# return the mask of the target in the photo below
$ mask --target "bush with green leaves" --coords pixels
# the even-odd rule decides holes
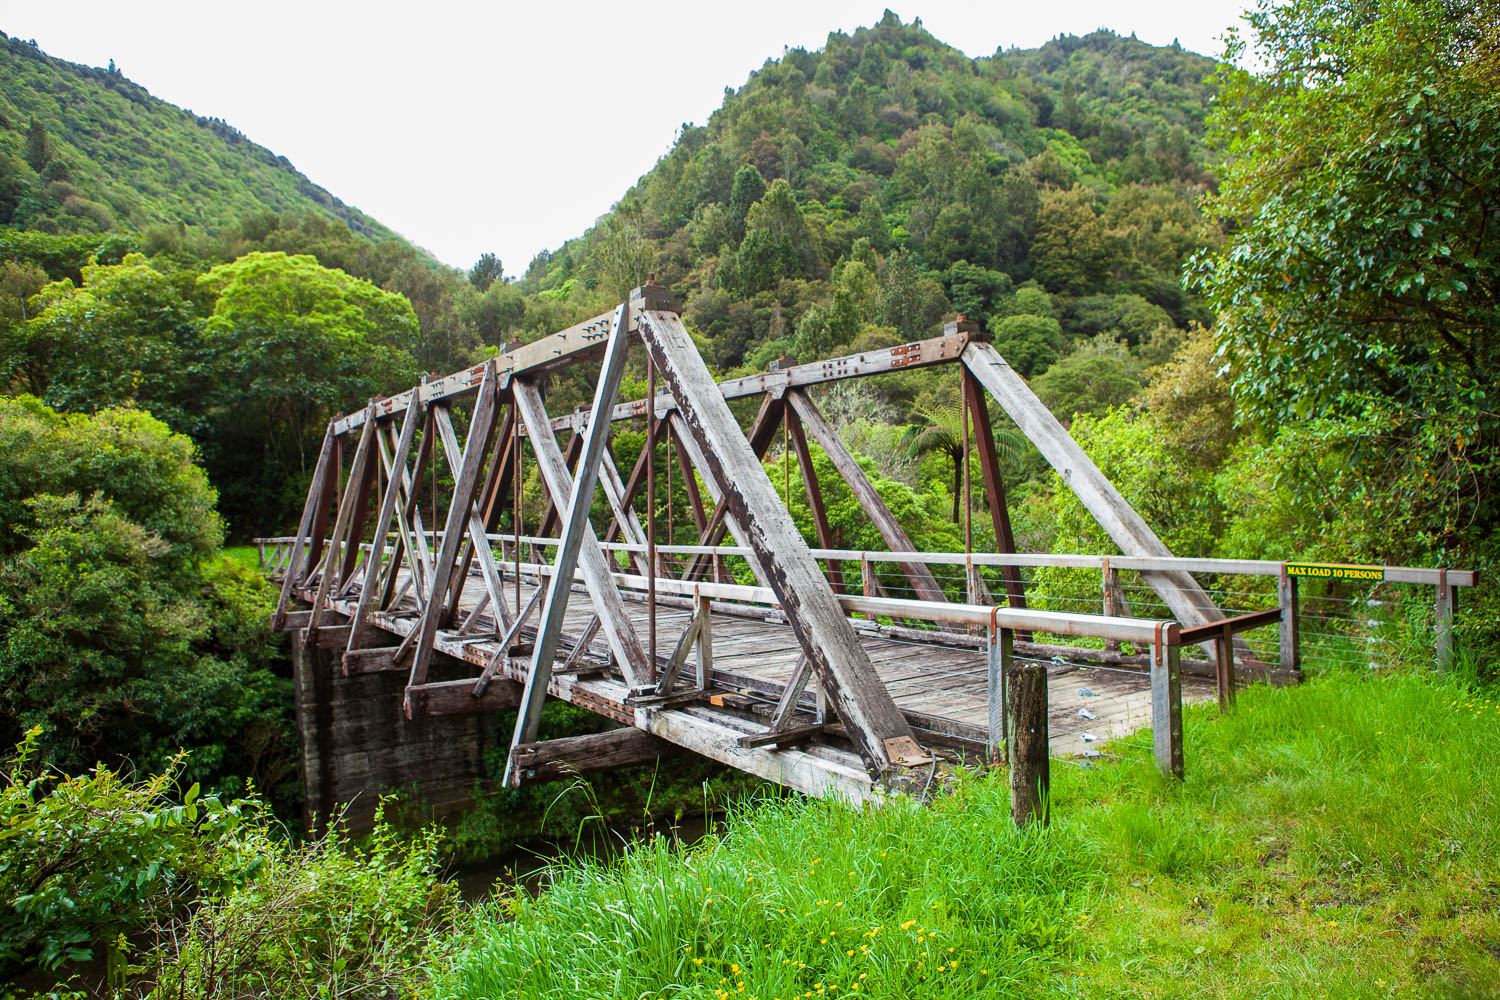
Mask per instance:
[[[67,777],[41,764],[41,729],[32,729],[19,744],[0,785],[0,978],[30,969],[47,971],[106,951],[118,966],[122,937],[169,917],[205,886],[244,877],[253,865],[235,840],[249,805],[200,796],[196,783],[173,802],[183,757],[174,758],[162,772],[138,781],[105,767]]]
[[[437,932],[453,916],[457,887],[439,879],[438,831],[402,834],[378,818],[373,833],[358,845],[335,831],[299,844],[290,839],[259,800],[202,796],[196,783],[182,792],[183,754],[158,773],[136,780],[105,766],[71,777],[41,764],[41,731],[33,729],[21,742],[0,784],[0,978],[28,972],[33,982],[50,973],[69,986],[69,964],[105,956],[113,995],[169,999],[269,996],[383,996],[404,994],[419,983]]]
[[[359,846],[334,831],[300,846],[292,844],[263,823],[245,828],[241,849],[256,860],[253,873],[204,893],[190,913],[156,929],[157,946],[139,966],[152,986],[140,994],[153,1000],[204,1000],[253,996],[286,997],[388,997],[409,995],[426,981],[428,963],[439,947],[450,947],[438,933],[452,920],[458,901],[458,886],[440,879],[439,832],[431,828],[411,836],[386,825],[378,812],[374,832]]]
[[[154,769],[165,767],[183,747],[194,750],[185,773],[221,791],[241,788],[247,776],[269,791],[292,774],[289,681],[274,671],[280,654],[266,623],[273,591],[258,575],[216,557],[222,533],[211,490],[188,441],[142,411],[112,410],[94,416],[58,414],[31,399],[0,399],[0,448],[8,457],[0,476],[0,738],[10,742],[35,725],[47,728],[39,747],[49,762],[73,774],[102,761]]]

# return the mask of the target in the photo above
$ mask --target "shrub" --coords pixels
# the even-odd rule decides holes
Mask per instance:
[[[165,918],[200,886],[245,872],[248,861],[233,846],[233,837],[245,814],[246,804],[199,796],[194,784],[177,804],[167,798],[180,772],[180,756],[166,770],[142,781],[132,781],[107,768],[68,778],[39,766],[40,730],[34,729],[21,741],[0,786],[0,977],[29,969],[55,970],[66,961],[90,958],[99,947],[117,953],[120,936]]]

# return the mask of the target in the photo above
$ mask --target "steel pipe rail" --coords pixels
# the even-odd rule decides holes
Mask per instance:
[[[1181,557],[1149,557],[1084,554],[927,552],[812,548],[814,558],[858,562],[913,562],[942,565],[1004,566],[1159,571],[1174,570],[1192,573],[1279,577],[1287,563],[1278,561]],[[1432,586],[1471,587],[1478,584],[1478,572],[1471,570],[1386,565],[1376,567],[1384,572],[1384,582]],[[658,545],[657,552],[675,555],[749,556],[751,550],[738,546]],[[600,542],[604,550],[636,553],[646,551],[639,543]],[[522,543],[555,546],[558,538],[522,534]],[[275,545],[292,543],[293,536],[254,538],[254,544]],[[510,534],[490,533],[490,540],[513,541]],[[441,533],[428,532],[429,537]]]

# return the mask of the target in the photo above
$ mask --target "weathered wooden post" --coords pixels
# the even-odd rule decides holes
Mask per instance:
[[[1184,773],[1181,692],[1181,656],[1179,639],[1180,631],[1177,622],[1159,622],[1157,626],[1151,655],[1150,672],[1154,752],[1158,767],[1163,773],[1181,779]]]
[[[987,749],[990,764],[994,766],[1002,762],[1008,749],[1006,710],[1006,674],[1013,661],[1013,631],[991,624],[987,649],[988,743]]]
[[[1102,615],[1111,617],[1120,615],[1122,611],[1122,603],[1118,570],[1111,566],[1109,556],[1103,558],[1102,575]],[[1106,640],[1105,649],[1108,651],[1118,651],[1120,647],[1119,640]]]
[[[1278,600],[1282,610],[1279,642],[1280,666],[1283,671],[1300,671],[1300,613],[1297,577],[1288,574],[1286,564],[1282,563],[1278,586]]]
[[[1451,665],[1453,653],[1453,620],[1457,596],[1457,588],[1449,585],[1447,581],[1448,571],[1442,568],[1439,572],[1439,581],[1436,587],[1435,620],[1435,651],[1437,668],[1441,671],[1446,671]]]
[[[697,673],[696,680],[698,690],[703,691],[708,689],[710,685],[713,658],[711,628],[711,603],[709,597],[700,593],[695,586],[695,605],[701,621],[697,650]]]
[[[1047,711],[1047,675],[1044,663],[1012,663],[1007,673],[1010,716],[1009,723],[1010,745],[1010,789],[1012,817],[1017,826],[1023,827],[1035,821],[1047,825],[1050,783]]]
[[[1227,712],[1232,708],[1235,700],[1235,666],[1233,656],[1233,631],[1227,624],[1220,634],[1215,637],[1215,650],[1217,697],[1221,712]]]

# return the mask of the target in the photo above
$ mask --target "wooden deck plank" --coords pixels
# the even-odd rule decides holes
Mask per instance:
[[[860,643],[897,706],[902,710],[981,729],[988,725],[987,674],[984,653],[971,649],[935,646],[859,633]],[[1054,754],[1078,754],[1130,735],[1151,722],[1149,678],[1145,672],[1049,664],[1049,740]],[[714,670],[735,680],[774,687],[788,682],[802,651],[789,626],[734,614],[713,614]],[[658,661],[667,661],[679,632],[692,619],[688,609],[662,606],[657,609]],[[593,613],[588,600],[571,601],[564,623],[565,647],[585,629]],[[650,619],[644,602],[625,595],[626,617],[642,642],[646,642]],[[1184,677],[1184,701],[1209,700],[1215,695],[1212,680]],[[476,572],[467,580],[459,606],[472,609],[483,595],[483,581]],[[495,631],[489,612],[483,613],[473,631],[478,636]],[[524,604],[538,584],[523,577],[521,597]],[[607,646],[598,639],[590,646],[593,656],[607,656]],[[493,650],[493,639],[472,644],[478,650]],[[507,575],[506,586],[514,593],[515,577]],[[1078,714],[1081,708],[1097,716],[1094,720]],[[1081,688],[1094,692],[1092,698],[1077,694]],[[1084,733],[1097,738],[1086,742]]]

